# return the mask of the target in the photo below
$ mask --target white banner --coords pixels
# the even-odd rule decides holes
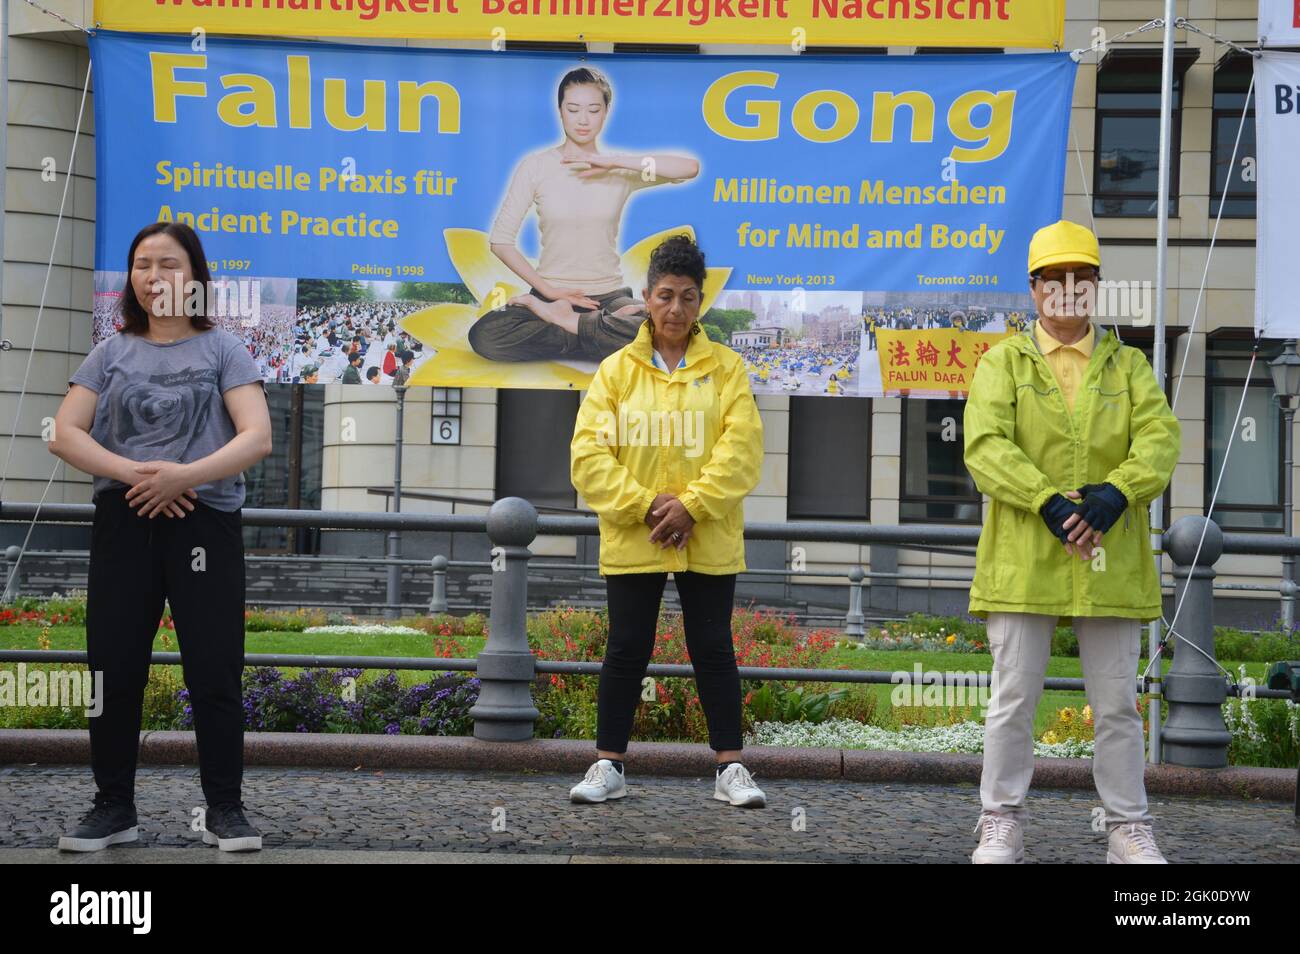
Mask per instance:
[[[1300,46],[1300,0],[1259,0],[1259,35],[1262,45],[1271,47]]]
[[[1300,338],[1300,298],[1297,294],[1296,276],[1300,255],[1300,230],[1295,226],[1300,213],[1300,179],[1295,158],[1300,155],[1300,53],[1266,52],[1255,60],[1256,76],[1255,90],[1258,169],[1257,192],[1257,257],[1255,326],[1257,335],[1270,338]]]

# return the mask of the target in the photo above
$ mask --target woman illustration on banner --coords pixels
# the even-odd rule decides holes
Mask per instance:
[[[623,211],[630,196],[641,188],[690,180],[699,174],[699,162],[691,157],[667,154],[608,154],[600,152],[596,141],[608,118],[613,91],[607,78],[595,68],[584,67],[568,71],[559,84],[557,100],[565,138],[563,144],[526,155],[518,164],[489,234],[492,252],[530,287],[530,291],[485,314],[469,329],[469,345],[482,357],[499,361],[572,359],[599,361],[632,341],[645,318],[645,305],[634,298],[622,275],[617,241]],[[536,270],[516,247],[517,234],[529,210],[536,207],[541,249]]]

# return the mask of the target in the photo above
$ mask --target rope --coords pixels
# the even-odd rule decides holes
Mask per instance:
[[[26,553],[35,526],[38,521],[40,510],[44,503],[59,465],[61,461],[56,460],[42,495],[39,501],[16,560],[5,581],[4,589],[0,591],[0,597],[11,595],[16,601],[20,594],[15,591],[11,594],[10,587],[18,572],[23,557]]]
[[[1203,272],[1189,333],[1195,334],[1201,307],[1208,281],[1208,274],[1227,197],[1228,185],[1235,169],[1237,156],[1242,134],[1250,107],[1254,86],[1254,78],[1252,75],[1229,165],[1229,174],[1225,182],[1223,194],[1219,198],[1219,206]],[[1175,413],[1182,382],[1191,348],[1186,347],[1176,380],[1172,408]]]
[[[1231,40],[1200,28],[1187,18],[1179,16],[1174,21],[1175,28],[1181,28],[1193,32],[1211,39],[1217,44],[1226,45],[1237,51],[1255,58],[1262,56],[1261,51],[1244,47]]]
[[[1072,50],[1070,55],[1078,63],[1086,53],[1104,51],[1111,43],[1118,43],[1132,36],[1165,27],[1165,19],[1161,17],[1149,21],[1112,39],[1103,37],[1089,46]],[[1226,45],[1244,54],[1257,58],[1262,55],[1260,51],[1247,48],[1231,40],[1199,27],[1186,17],[1179,16],[1174,19],[1173,25],[1175,29],[1182,29],[1199,34],[1211,39],[1217,44]]]
[[[23,400],[26,393],[46,300],[70,187],[91,76],[91,68],[88,64],[69,160],[65,173],[65,180],[48,263],[22,384],[20,389],[3,470],[0,470],[0,500],[3,499],[4,486],[12,457]]]
[[[48,291],[62,223],[66,207],[92,73],[88,63],[67,169],[49,258],[22,384],[20,389],[3,470],[0,470],[0,500],[3,500],[3,491],[15,444],[22,403],[27,389]],[[19,570],[23,556],[26,552],[41,510],[61,462],[56,460],[30,523],[18,556],[6,579],[4,588],[0,594],[9,594],[11,585]],[[60,20],[87,31],[70,21],[27,0],[27,2]],[[14,599],[20,594],[13,592]]]
[[[1189,333],[1194,334],[1199,320],[1201,305],[1208,281],[1208,274],[1231,179],[1254,89],[1253,76],[1247,93],[1229,165],[1229,175],[1219,199],[1219,204]],[[1193,569],[1199,557],[1226,469],[1248,391],[1249,383],[1258,354],[1258,338],[1253,349],[1239,405],[1220,469],[1192,564]],[[1167,632],[1143,673],[1144,681],[1171,638],[1180,640],[1208,659],[1236,685],[1234,676],[1213,657],[1178,633],[1175,627],[1188,589],[1186,585],[1176,606],[1173,621],[1165,621]],[[1191,351],[1190,345],[1184,349],[1184,355],[1177,376],[1171,410],[1175,413],[1188,358]],[[1183,18],[1179,18],[1187,28],[1204,35],[1213,36],[1189,23]],[[1253,55],[1259,55],[1225,40],[1230,45]]]
[[[1070,55],[1075,62],[1079,62],[1085,53],[1103,51],[1109,44],[1121,42],[1131,36],[1164,28],[1164,18],[1155,18],[1112,39],[1103,37],[1089,46],[1071,51]]]
[[[1240,421],[1258,353],[1258,339],[1256,339],[1247,371],[1234,423],[1228,435],[1228,442],[1206,515],[1206,519],[1190,566],[1194,569],[1199,558],[1228,463],[1238,425]],[[1177,632],[1176,625],[1190,585],[1186,583],[1176,605],[1173,621],[1165,621],[1168,635],[1160,643],[1159,651],[1153,654],[1142,674],[1144,682],[1170,637],[1179,639],[1214,663],[1231,681],[1235,678],[1215,658]]]
[[[1237,427],[1240,421],[1249,387],[1249,381],[1258,353],[1258,341],[1256,341],[1235,419],[1206,515],[1206,520],[1191,564],[1194,569],[1199,558],[1229,460]],[[1170,639],[1178,639],[1207,658],[1232,681],[1233,676],[1212,656],[1177,632],[1176,625],[1189,587],[1185,585],[1171,621],[1160,618],[1168,630],[1142,673],[1142,680],[1146,682],[1152,668],[1158,661]],[[1123,41],[1129,37],[1165,27],[1165,18],[1155,18],[1110,40],[1103,37],[1088,47],[1073,50],[1070,55],[1077,63],[1087,53],[1106,49],[1109,44]],[[1208,278],[1208,273],[1227,195],[1227,182],[1221,197],[1190,331],[1195,331]],[[1177,17],[1172,26],[1205,36],[1255,59],[1261,55],[1260,51],[1248,49],[1228,39],[1200,28],[1185,17]],[[1234,170],[1243,129],[1253,93],[1254,81],[1252,77],[1238,130],[1229,168]],[[1095,217],[1077,137],[1071,132],[1095,233]],[[1186,347],[1176,381],[1174,398],[1170,409],[1175,412],[1190,349]]]
[[[79,31],[88,35],[93,35],[93,31],[51,10],[32,0],[24,0],[28,5],[53,18]]]
[[[1072,126],[1070,130],[1079,167],[1082,187],[1086,198],[1093,231],[1096,235],[1096,222],[1092,196],[1089,186],[1081,151],[1075,131]],[[1111,327],[1120,343],[1124,343],[1117,320],[1117,316],[1112,316],[1112,323]]]

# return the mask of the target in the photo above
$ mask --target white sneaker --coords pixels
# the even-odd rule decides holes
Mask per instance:
[[[609,759],[600,759],[590,767],[582,782],[572,788],[570,792],[571,803],[599,803],[610,799],[623,798],[627,792],[624,774],[617,769]]]
[[[1013,815],[988,812],[983,812],[973,830],[980,835],[980,843],[971,856],[972,864],[1023,864],[1023,831],[1019,822]]]
[[[729,802],[732,806],[749,807],[766,807],[766,798],[764,792],[756,786],[752,776],[742,764],[737,762],[729,766],[716,777],[714,799]]]
[[[1117,826],[1110,831],[1108,842],[1107,863],[1116,864],[1168,864],[1155,843],[1151,823],[1126,823]]]

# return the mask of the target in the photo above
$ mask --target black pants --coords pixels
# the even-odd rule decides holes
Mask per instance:
[[[574,306],[574,311],[580,315],[579,333],[575,334],[542,320],[526,307],[508,304],[485,314],[470,327],[467,337],[471,348],[482,357],[495,361],[576,360],[600,361],[635,339],[646,315],[618,316],[613,313],[626,305],[639,303],[628,286],[611,292],[588,296],[598,303],[596,310]],[[530,287],[530,294],[545,302],[553,301]]]
[[[149,671],[149,659],[166,598],[169,602],[182,656],[184,678],[193,711],[202,787],[208,805],[240,800],[243,759],[243,724],[241,681],[244,652],[244,606],[245,584],[241,510],[223,512],[196,500],[185,517],[143,517],[125,501],[125,488],[98,493],[93,525],[87,599],[87,643],[90,671],[103,673],[103,710],[88,720],[93,772],[99,791],[118,800],[133,801],[143,697]]]
[[[626,750],[646,668],[653,653],[660,605],[668,573],[611,574],[606,576],[609,612],[609,640],[599,680],[597,749],[621,754]],[[731,631],[736,576],[682,572],[673,574],[681,601],[687,649],[694,668],[699,696],[709,729],[710,747],[716,751],[741,750],[741,689]]]

